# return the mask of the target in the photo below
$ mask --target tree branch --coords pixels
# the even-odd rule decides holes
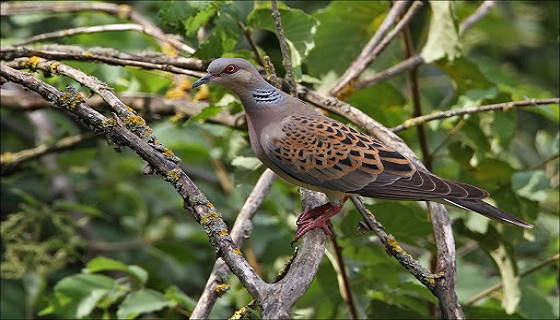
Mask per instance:
[[[72,136],[66,137],[59,140],[55,144],[50,145],[43,143],[31,149],[24,150],[17,152],[6,152],[2,154],[0,158],[1,174],[3,176],[10,173],[27,161],[39,158],[50,153],[71,149],[85,142],[93,140],[97,135],[91,134],[79,134]]]
[[[47,100],[75,115],[94,131],[103,133],[109,141],[119,147],[127,146],[136,152],[150,165],[151,171],[160,174],[166,181],[170,182],[185,201],[185,208],[189,209],[196,220],[201,224],[208,235],[213,246],[217,247],[217,252],[227,263],[249,292],[258,300],[262,299],[261,293],[264,283],[256,274],[241,254],[227,231],[227,227],[213,205],[177,164],[178,160],[172,153],[157,141],[147,126],[143,124],[141,118],[132,114],[128,109],[123,109],[124,104],[109,90],[100,85],[99,81],[67,66],[58,63],[54,64],[47,61],[40,61],[32,65],[33,69],[37,69],[65,74],[75,79],[100,94],[111,107],[120,115],[120,119],[109,119],[87,106],[78,91],[68,85],[66,94],[30,75],[18,71],[2,63],[0,74],[8,80],[22,85],[40,94]],[[18,67],[27,67],[26,61],[19,61]]]
[[[375,49],[389,32],[392,25],[396,22],[398,18],[404,11],[408,4],[408,1],[396,1],[383,22],[379,27],[374,35],[362,50],[360,54],[343,75],[339,81],[330,91],[331,95],[336,96],[352,81],[359,77],[359,76],[373,60],[378,53],[374,55],[373,53]],[[388,40],[387,43],[391,40]]]
[[[472,114],[494,110],[499,111],[506,111],[515,108],[552,104],[560,104],[560,98],[549,98],[547,99],[533,99],[518,101],[494,104],[477,107],[454,110],[449,110],[427,115],[421,116],[415,118],[409,119],[402,124],[392,128],[390,130],[394,132],[397,132],[417,126],[430,121],[468,114]]]
[[[469,29],[477,22],[486,16],[495,5],[495,0],[486,0],[481,4],[473,14],[468,17],[460,24],[459,31],[459,35],[463,34]]]
[[[252,220],[258,209],[261,205],[277,177],[276,174],[267,168],[261,176],[241,209],[231,230],[231,236],[234,242],[238,247],[242,247],[244,240],[250,237],[252,230]],[[220,295],[220,291],[216,289],[218,286],[226,283],[227,279],[226,275],[229,274],[229,268],[222,259],[218,259],[215,263],[210,276],[204,289],[191,316],[192,319],[204,319],[208,317],[215,302]]]
[[[59,13],[68,12],[91,11],[97,11],[102,12],[125,19],[129,19],[142,26],[144,32],[152,36],[160,41],[160,43],[167,43],[177,49],[185,52],[190,55],[196,51],[185,44],[174,35],[165,34],[162,30],[140,14],[133,10],[132,6],[126,5],[120,5],[108,3],[101,3],[63,2],[27,1],[29,2],[1,3],[1,16],[10,16],[19,14],[42,13]]]
[[[272,17],[275,23],[277,30],[280,48],[281,49],[283,65],[286,71],[286,77],[289,87],[291,95],[296,95],[296,85],[292,69],[292,65],[290,55],[290,51],[287,44],[283,31],[281,21],[280,13],[278,9],[276,0],[271,0],[272,10]]]

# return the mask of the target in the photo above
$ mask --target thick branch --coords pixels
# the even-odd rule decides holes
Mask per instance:
[[[242,247],[244,240],[250,236],[252,231],[252,220],[258,209],[261,205],[276,178],[276,174],[269,169],[266,169],[257,182],[253,190],[245,202],[236,219],[231,231],[231,236],[233,240],[238,247]],[[211,274],[203,291],[202,295],[199,299],[196,306],[191,315],[191,319],[204,319],[208,317],[212,308],[220,294],[219,290],[217,290],[218,286],[227,282],[226,274],[229,275],[229,268],[222,259],[218,259],[215,263]]]
[[[1,68],[1,75],[8,80],[22,85],[40,94],[47,100],[75,115],[83,122],[97,132],[102,132],[108,140],[121,146],[127,146],[136,152],[147,162],[154,172],[158,173],[174,186],[185,202],[185,208],[189,209],[195,218],[204,228],[218,253],[228,264],[232,270],[251,294],[259,300],[264,283],[258,276],[243,257],[227,231],[227,227],[212,204],[185,173],[178,167],[176,159],[170,157],[163,145],[145,140],[145,135],[138,136],[139,132],[134,133],[125,126],[121,119],[109,119],[87,106],[78,92],[73,87],[68,87],[68,92],[64,93],[28,74],[20,72],[3,64]],[[111,91],[100,89],[100,93],[110,105],[124,115],[126,112],[119,110],[122,103],[116,101]],[[80,81],[89,84],[90,88],[96,90],[96,80],[89,77]],[[47,70],[60,69],[62,65],[53,66],[43,63],[38,63],[37,68],[46,67]],[[65,67],[65,72],[75,76],[80,73]]]

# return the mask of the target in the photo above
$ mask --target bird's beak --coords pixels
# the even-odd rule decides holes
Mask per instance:
[[[203,84],[209,83],[213,76],[213,74],[209,73],[208,73],[198,80],[192,85],[192,88],[195,88]]]

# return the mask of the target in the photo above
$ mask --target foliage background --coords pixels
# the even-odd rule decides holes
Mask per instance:
[[[118,153],[102,139],[93,139],[77,148],[56,154],[54,166],[47,166],[45,159],[29,162],[15,172],[1,176],[2,247],[1,318],[46,317],[126,317],[144,314],[150,317],[179,317],[188,315],[205,284],[216,256],[202,228],[186,214],[174,189],[158,177],[141,175],[142,160],[128,150]],[[558,194],[559,111],[557,104],[481,114],[426,123],[431,169],[440,176],[471,183],[490,191],[496,205],[535,224],[530,231],[499,225],[477,215],[451,208],[458,253],[457,293],[469,318],[558,318],[559,199]],[[460,38],[463,56],[450,60],[444,58],[421,67],[418,72],[423,113],[518,100],[559,96],[558,2],[502,1]],[[297,78],[319,91],[330,89],[376,30],[389,9],[389,2],[288,1],[282,12],[286,36],[294,43]],[[263,168],[253,158],[246,132],[206,122],[208,115],[178,123],[166,115],[148,122],[158,138],[177,155],[228,223],[232,223]],[[182,34],[187,42],[197,49],[196,58],[209,59],[221,56],[253,57],[237,23],[242,20],[251,30],[262,53],[270,56],[279,74],[284,75],[277,40],[271,30],[269,5],[264,2],[158,2],[140,1],[126,3],[170,32]],[[356,232],[359,215],[350,205],[335,220],[335,227],[348,270],[352,288],[362,316],[422,318],[431,316],[432,295],[386,253],[374,238]],[[277,180],[255,220],[253,233],[242,249],[265,278],[272,280],[293,252],[290,246],[299,209],[297,187]],[[431,228],[423,203],[370,200],[366,203],[380,221],[414,255],[428,266],[434,247],[430,238]],[[406,73],[352,94],[347,101],[390,128],[410,119],[412,111]],[[119,17],[89,12],[2,16],[2,46],[33,35],[71,27],[119,23]],[[168,94],[174,83],[171,74],[73,61],[65,62],[99,78],[120,93]],[[337,275],[328,252],[311,288],[294,308],[294,317],[347,318],[348,314],[338,288]],[[28,112],[1,108],[1,154],[32,148],[36,130]],[[58,41],[87,48],[99,46],[130,52],[161,49],[153,39],[132,31],[67,37]],[[501,290],[472,305],[467,304],[477,294],[507,278],[508,272],[528,270],[556,256],[555,262],[532,270],[507,295],[520,298],[510,315]],[[232,275],[228,292],[220,298],[211,316],[224,319],[251,300],[249,295]],[[82,126],[55,110],[45,111],[53,125],[52,140],[86,131]],[[410,25],[411,39],[419,52],[429,35],[430,6],[426,3]],[[384,70],[406,58],[401,41],[394,41],[370,67],[369,73]],[[242,107],[226,90],[212,86],[209,99],[234,114]],[[74,200],[70,202],[53,188],[54,179],[62,174],[69,181]],[[482,2],[456,2],[457,21],[467,18]],[[101,278],[91,287],[76,287],[72,281],[85,272],[94,273]],[[399,133],[414,150],[420,150],[417,130],[411,129]],[[94,237],[87,238],[79,227],[85,219],[72,219],[75,210],[85,214]],[[197,29],[211,21],[207,41],[198,41]],[[104,287],[113,294],[97,301],[89,294]],[[44,80],[62,89],[68,80],[57,76]]]

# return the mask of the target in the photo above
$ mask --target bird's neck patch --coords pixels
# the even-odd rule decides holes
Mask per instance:
[[[271,104],[278,103],[281,99],[282,97],[279,91],[275,89],[256,89],[251,92],[254,99],[257,104]]]

